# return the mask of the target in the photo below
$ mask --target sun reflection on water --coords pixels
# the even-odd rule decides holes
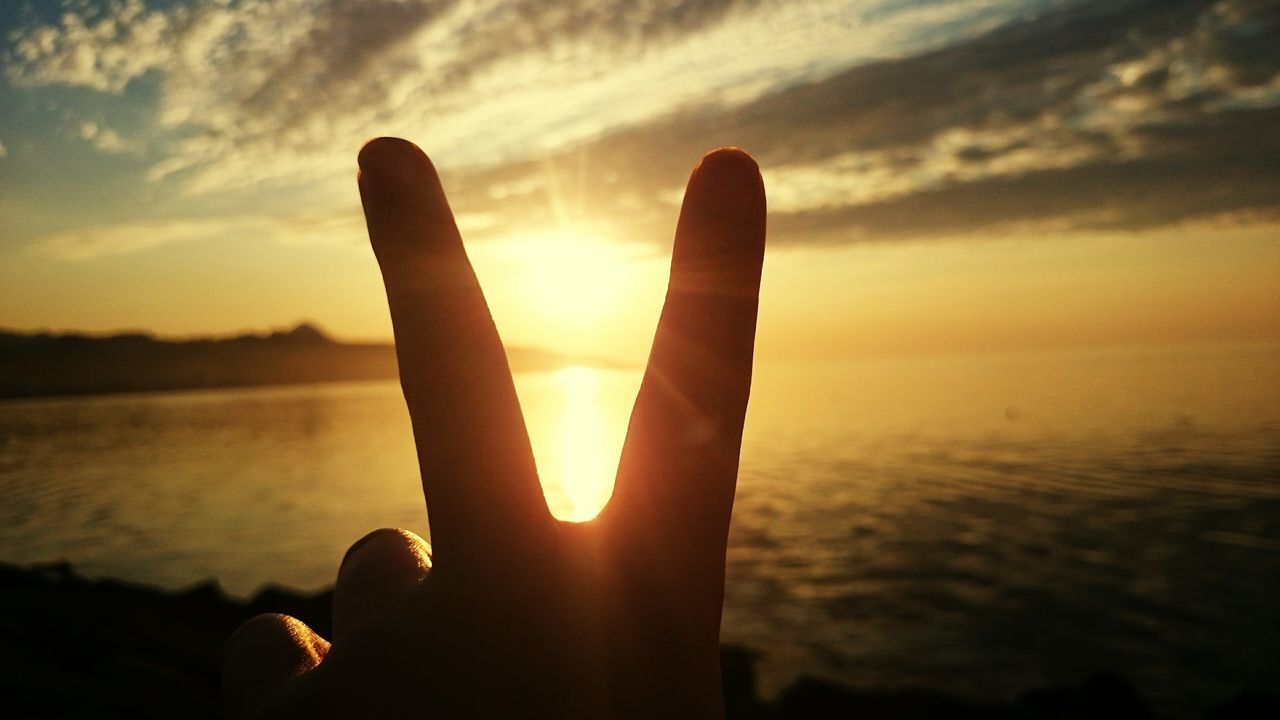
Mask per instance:
[[[603,409],[601,398],[601,379],[597,370],[585,367],[568,367],[558,371],[554,377],[561,401],[556,433],[552,444],[554,457],[544,464],[544,478],[552,511],[562,520],[585,521],[596,516],[610,498],[621,439]]]

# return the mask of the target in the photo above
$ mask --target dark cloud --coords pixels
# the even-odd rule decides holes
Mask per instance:
[[[735,9],[759,5],[761,0],[652,0],[624,3],[607,0],[520,0],[476,8],[463,26],[452,31],[446,61],[425,79],[421,92],[439,93],[463,84],[505,60],[529,58],[530,53],[573,52],[576,47],[583,60],[589,61],[603,51],[618,54],[643,52],[645,48],[714,25]],[[331,110],[324,103],[339,102],[349,107],[376,106],[385,87],[368,81],[370,64],[379,63],[382,76],[393,76],[396,62],[407,76],[417,70],[414,60],[397,55],[396,49],[423,29],[459,8],[458,0],[323,0],[310,10],[314,24],[271,74],[264,76],[253,93],[239,100],[242,109],[255,115],[273,118],[271,129],[294,126],[312,114]]]
[[[174,182],[196,195],[333,172],[346,148],[377,132],[409,132],[443,157],[455,204],[487,234],[505,235],[563,220],[602,218],[619,223],[627,240],[668,236],[685,175],[703,151],[726,143],[745,146],[761,161],[769,185],[775,241],[827,242],[974,233],[1042,225],[1063,229],[1140,229],[1219,216],[1270,217],[1280,212],[1280,44],[1280,4],[1263,0],[1062,0],[1005,7],[999,17],[1038,12],[984,34],[933,50],[833,72],[858,54],[824,47],[783,73],[761,54],[801,46],[814,26],[798,20],[787,42],[775,45],[758,33],[779,0],[523,0],[465,3],[455,0],[307,0],[302,14],[281,3],[230,2],[152,9],[131,0],[87,20],[70,11],[55,25],[30,28],[15,36],[6,77],[28,85],[68,84],[116,94],[145,73],[157,72],[159,126],[172,133],[146,178]],[[871,24],[848,32],[839,22],[820,25],[821,37],[861,38],[901,31],[873,23],[897,12],[910,34],[936,32],[955,16],[976,19],[944,3],[884,2],[864,11],[834,2],[804,7]],[[703,54],[746,68],[759,68],[760,77],[716,79],[705,64],[684,70]],[[922,43],[900,38],[881,52],[903,52]],[[704,96],[690,103],[690,88],[703,88]],[[533,147],[558,149],[544,158]]]
[[[764,0],[650,0],[638,2],[612,2],[601,0],[567,0],[551,3],[540,0],[517,0],[494,7],[491,12],[475,15],[462,35],[473,69],[490,59],[537,49],[546,50],[562,44],[585,41],[595,44],[608,43],[613,50],[638,51],[651,42],[668,40],[705,29],[723,20],[728,13],[761,5]]]
[[[104,3],[70,3],[58,17],[17,28],[0,41],[0,76],[16,88],[83,87],[130,102],[128,90],[145,77],[155,104],[151,134],[149,181],[168,180],[195,194],[240,190],[272,181],[303,181],[336,166],[334,146],[375,133],[447,125],[455,147],[477,147],[469,155],[493,162],[516,155],[525,141],[557,148],[596,129],[655,114],[680,102],[680,98],[656,99],[651,108],[618,110],[623,119],[602,117],[594,127],[554,138],[563,122],[574,122],[572,99],[535,104],[526,98],[551,95],[598,97],[613,91],[611,73],[630,72],[643,84],[645,59],[679,52],[685,40],[715,26],[751,21],[751,11],[778,0],[482,0],[473,3],[460,0],[209,0],[155,5],[138,0],[114,0]]]
[[[710,104],[610,135],[549,159],[475,173],[460,184],[459,203],[476,209],[494,207],[491,190],[521,178],[535,180],[523,195],[503,198],[504,223],[495,232],[548,220],[550,187],[573,181],[584,212],[623,218],[637,234],[663,231],[670,226],[670,208],[656,200],[669,198],[701,151],[723,144],[743,144],[759,158],[781,207],[771,215],[775,239],[816,242],[961,234],[1042,225],[1065,229],[1141,229],[1226,215],[1254,218],[1280,216],[1280,15],[1275,3],[1245,0],[1082,2],[1037,18],[1005,26],[975,40],[914,57],[861,66],[817,82],[796,86],[730,109]],[[806,207],[795,169],[830,172],[822,196]]]
[[[1280,177],[1275,158],[1280,146],[1272,143],[1269,158],[1250,153],[1200,158],[1182,156],[1154,157],[1118,163],[1094,164],[959,184],[936,190],[924,191],[886,201],[831,210],[775,214],[772,228],[783,237],[821,241],[901,238],[1054,227],[1077,230],[1140,230],[1193,220],[1233,215],[1254,220],[1261,216],[1280,217],[1277,187]],[[1270,122],[1280,122],[1280,113],[1271,112]]]
[[[314,113],[328,111],[333,103],[354,107],[376,103],[384,89],[365,80],[371,64],[394,62],[392,51],[412,37],[423,26],[455,6],[457,0],[361,0],[325,0],[313,10],[313,24],[301,40],[294,43],[286,56],[258,81],[245,96],[237,99],[241,110],[254,116],[273,118],[264,131],[279,135],[278,128],[295,126]]]

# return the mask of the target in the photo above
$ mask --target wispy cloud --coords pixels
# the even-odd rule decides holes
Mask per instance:
[[[744,144],[761,159],[770,193],[772,236],[791,241],[830,242],[1035,229],[1138,229],[1207,218],[1255,218],[1280,214],[1280,60],[1272,40],[1280,33],[1280,10],[1271,3],[1227,0],[1170,4],[1161,2],[1085,3],[1004,27],[976,39],[911,57],[862,65],[823,79],[786,88],[741,105],[689,109],[639,127],[616,132],[545,161],[482,171],[461,184],[472,192],[460,202],[483,206],[485,187],[506,187],[545,175],[548,163],[568,175],[582,162],[608,181],[587,187],[582,206],[660,228],[691,156],[715,144]],[[537,208],[512,223],[530,223]]]
[[[109,154],[117,154],[129,152],[132,148],[131,144],[126,141],[112,129],[100,126],[96,123],[86,121],[81,124],[78,133],[80,138],[87,141],[100,151]]]
[[[329,210],[268,215],[258,214],[244,214],[120,223],[57,233],[39,240],[32,249],[36,254],[59,260],[76,262],[132,253],[178,243],[220,240],[233,237],[255,237],[263,241],[294,245],[337,244],[351,242],[361,237],[363,227],[359,209],[352,206]]]
[[[217,0],[150,10],[137,0],[121,0],[94,11],[69,11],[55,24],[17,32],[6,64],[9,81],[30,88],[62,83],[118,95],[143,78],[155,79],[158,138],[144,155],[154,159],[147,176],[204,196],[275,183],[350,178],[353,149],[375,133],[419,138],[446,169],[451,196],[476,236],[502,236],[568,221],[613,227],[618,241],[664,237],[688,167],[701,152],[721,144],[743,144],[762,161],[770,194],[772,234],[778,241],[823,242],[1054,229],[1138,229],[1211,218],[1253,219],[1280,215],[1280,59],[1273,47],[1280,30],[1280,7],[1263,0],[999,0],[954,4],[904,0],[653,0],[649,2],[507,0]],[[45,244],[61,258],[145,248],[128,227]],[[117,153],[131,143],[92,122],[79,131],[100,150]],[[196,237],[194,228],[164,227],[166,238]]]
[[[45,238],[35,245],[34,250],[39,254],[60,260],[81,261],[104,256],[131,253],[171,243],[216,238],[236,229],[240,222],[235,220],[200,221],[196,220],[170,220],[120,224],[104,227],[64,232]]]
[[[552,151],[621,127],[642,124],[691,105],[732,105],[873,58],[906,53],[974,33],[1023,12],[1031,0],[994,0],[910,11],[917,4],[903,0],[655,0],[639,3],[620,0],[577,0],[549,3],[538,0],[218,0],[150,10],[138,0],[122,0],[97,11],[67,11],[56,24],[26,29],[15,37],[8,65],[9,80],[27,87],[66,84],[116,94],[146,75],[159,83],[157,124],[170,134],[149,177],[180,180],[192,193],[212,192],[266,182],[328,175],[349,164],[351,148],[372,135],[390,132],[429,137],[444,162],[456,165],[494,164]]]

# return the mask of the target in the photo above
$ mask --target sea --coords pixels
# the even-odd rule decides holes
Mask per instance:
[[[1079,682],[1099,672],[1117,673],[1161,713],[1189,717],[1246,689],[1280,689],[1280,345],[1217,345],[877,358],[816,362],[758,362],[746,430],[729,548],[723,639],[758,651],[761,687],[769,695],[805,673],[865,688],[921,687],[975,699],[1006,699],[1033,687]],[[24,564],[66,559],[83,573],[179,589],[213,577],[232,595],[248,596],[269,583],[311,591],[331,584],[346,547],[374,527],[399,526],[429,535],[407,414],[397,383],[387,381],[0,402],[0,561]],[[588,518],[606,499],[640,371],[581,367],[515,376],[549,503],[564,518]]]

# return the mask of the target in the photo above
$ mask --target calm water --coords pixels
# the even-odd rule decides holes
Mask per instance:
[[[1241,689],[1280,685],[1280,347],[1248,347],[898,360],[760,368],[752,401],[731,542],[724,638],[762,649],[766,690],[805,670],[865,686],[919,684],[964,694],[1001,697],[1040,683],[1074,682],[1099,669],[1118,670],[1165,710],[1188,713]],[[407,417],[396,385],[389,382],[0,403],[0,560],[25,563],[66,557],[88,573],[180,587],[213,575],[232,593],[248,594],[267,581],[314,589],[331,582],[345,547],[372,527],[403,526],[427,534]],[[632,372],[576,370],[518,377],[549,499],[562,515],[586,514],[607,490],[596,487],[612,468],[638,378]]]

